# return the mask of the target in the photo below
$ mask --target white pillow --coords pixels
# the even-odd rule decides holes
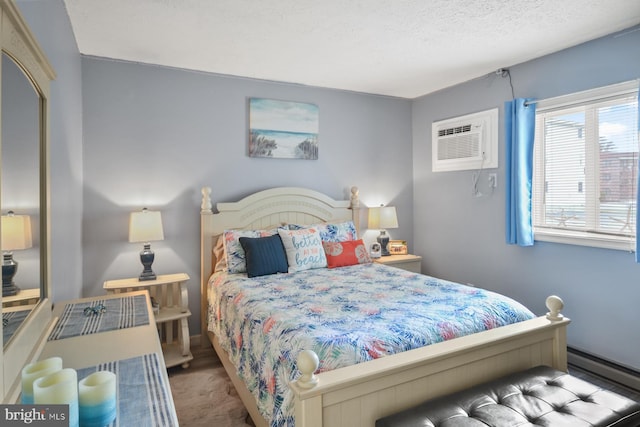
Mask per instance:
[[[294,230],[277,229],[285,249],[290,273],[309,269],[322,268],[327,266],[327,262],[320,235],[317,229],[310,228]]]

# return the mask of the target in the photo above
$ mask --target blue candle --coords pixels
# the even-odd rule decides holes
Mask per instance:
[[[79,415],[80,425],[84,427],[103,427],[109,424],[115,419],[117,410],[116,397],[116,375],[108,371],[98,371],[81,380],[78,385],[79,407]]]
[[[66,368],[51,374],[40,378],[34,381],[33,386],[35,404],[65,404],[69,405],[69,427],[78,427],[78,387],[77,374],[75,370],[70,368]]]

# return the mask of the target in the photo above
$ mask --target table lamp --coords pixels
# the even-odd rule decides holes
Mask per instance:
[[[130,213],[129,234],[129,242],[144,242],[143,250],[140,253],[140,259],[143,266],[143,271],[139,277],[139,281],[156,280],[156,274],[152,271],[151,267],[154,260],[154,253],[150,248],[150,242],[164,240],[164,236],[160,211],[149,211],[146,207],[142,211]]]
[[[368,223],[368,227],[371,229],[379,229],[380,233],[376,240],[380,243],[382,256],[387,256],[391,255],[388,249],[389,235],[387,234],[386,229],[398,227],[396,208],[391,206],[381,206],[377,207],[369,208]]]
[[[15,215],[13,211],[9,211],[8,214],[1,217],[1,241],[0,245],[3,252],[2,277],[2,296],[9,296],[15,295],[20,291],[13,281],[18,268],[18,263],[13,260],[13,255],[12,251],[27,249],[32,247],[32,237],[30,216],[26,215]]]

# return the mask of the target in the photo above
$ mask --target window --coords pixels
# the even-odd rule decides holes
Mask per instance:
[[[637,176],[638,169],[638,82],[634,81],[538,102],[536,110],[536,124],[534,152],[533,203],[532,209],[535,240],[540,240],[617,249],[630,250],[635,249]]]

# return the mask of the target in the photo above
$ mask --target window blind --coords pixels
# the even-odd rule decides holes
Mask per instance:
[[[635,89],[611,94],[598,88],[598,96],[591,95],[557,105],[549,103],[536,114],[536,132],[533,193],[533,222],[535,231],[552,230],[556,232],[581,233],[628,237],[635,237],[636,199],[638,164],[638,109],[636,84]]]

